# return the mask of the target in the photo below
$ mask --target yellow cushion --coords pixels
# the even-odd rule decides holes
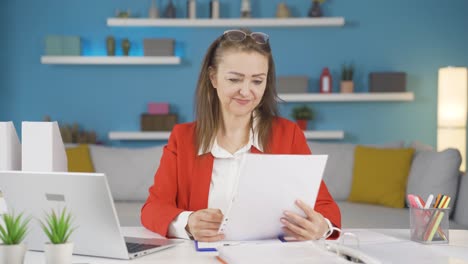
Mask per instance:
[[[66,151],[68,162],[68,168],[69,172],[95,172],[93,164],[91,158],[89,148],[87,144],[82,144],[84,145],[79,145],[75,147],[67,148]]]
[[[348,201],[376,204],[397,208],[403,208],[405,204],[405,195],[408,177],[411,165],[414,149],[410,148],[390,149],[392,148],[376,148],[357,146],[355,150],[355,156],[352,187]]]

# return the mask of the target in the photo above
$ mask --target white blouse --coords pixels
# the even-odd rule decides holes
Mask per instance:
[[[208,200],[208,208],[219,209],[225,214],[235,193],[234,188],[236,185],[241,158],[247,153],[249,153],[252,146],[263,152],[263,150],[258,143],[258,137],[253,135],[254,133],[250,132],[249,141],[247,144],[233,154],[219,146],[216,139],[215,140],[210,152],[214,156],[214,160]],[[189,236],[185,229],[188,221],[188,218],[192,211],[184,211],[177,216],[170,224],[168,231],[168,236],[189,239]],[[199,150],[199,155],[204,154]]]

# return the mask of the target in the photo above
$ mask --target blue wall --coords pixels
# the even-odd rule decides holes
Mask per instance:
[[[2,2],[0,54],[0,120],[14,120],[18,130],[22,120],[41,120],[45,114],[65,123],[78,122],[83,128],[96,130],[103,141],[111,130],[139,130],[139,117],[149,101],[167,101],[178,114],[181,122],[193,120],[193,96],[200,64],[207,47],[224,29],[212,28],[118,28],[106,26],[106,19],[114,15],[116,9],[130,8],[131,12],[146,16],[150,0],[87,0],[73,1],[51,0],[36,1],[17,0]],[[324,130],[344,129],[347,142],[368,143],[379,143],[396,140],[419,140],[435,146],[436,138],[437,69],[448,65],[468,66],[468,36],[466,32],[468,0],[454,0],[447,2],[436,0],[366,0],[342,1],[334,0],[325,4],[326,16],[345,16],[347,26],[339,28],[257,28],[270,34],[278,75],[307,75],[311,80],[311,91],[317,91],[318,78],[324,66],[330,67],[334,75],[334,90],[338,91],[339,70],[342,63],[352,61],[357,65],[356,91],[367,91],[367,76],[370,71],[406,71],[408,76],[407,89],[415,93],[415,101],[398,103],[313,103],[317,118],[310,128]],[[127,36],[133,43],[131,54],[141,55],[141,40],[146,37],[176,38],[177,54],[183,56],[183,64],[174,66],[74,66],[40,65],[40,58],[44,50],[44,37],[49,34],[81,35],[85,55],[105,55],[105,37],[112,34],[119,40]],[[273,16],[278,0],[253,0],[253,16]],[[238,15],[240,1],[221,0],[223,17],[234,17]],[[295,15],[305,16],[311,1],[289,1]],[[208,13],[208,0],[200,0],[198,13],[206,17]],[[281,105],[282,114],[288,118],[293,104]],[[181,17],[185,1],[175,0]],[[158,0],[159,8],[168,2]]]

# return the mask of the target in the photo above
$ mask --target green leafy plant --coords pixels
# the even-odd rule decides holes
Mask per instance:
[[[23,219],[23,212],[17,216],[13,213],[11,214],[3,214],[2,218],[5,226],[0,225],[0,238],[4,244],[9,245],[16,245],[21,243],[24,239],[26,235],[27,230],[27,226],[30,220],[30,218]]]
[[[298,106],[293,108],[292,115],[292,117],[296,120],[311,120],[314,118],[314,114],[311,108],[306,105],[301,105],[303,106]]]
[[[343,64],[342,69],[341,80],[344,81],[351,81],[353,80],[354,72],[354,65],[352,64],[348,64],[350,65]]]
[[[319,2],[317,3],[322,4],[327,0],[313,0],[313,2]]]
[[[52,209],[50,214],[46,214],[45,222],[40,222],[43,230],[49,239],[52,244],[62,244],[67,243],[70,236],[76,228],[72,228],[71,225],[72,220],[71,219],[72,216],[70,212],[67,212],[66,208],[61,211],[56,212]]]

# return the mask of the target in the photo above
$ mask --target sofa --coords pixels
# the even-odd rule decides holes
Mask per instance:
[[[86,146],[94,171],[105,173],[110,187],[121,226],[140,226],[140,211],[148,194],[148,188],[152,185],[154,174],[158,167],[164,146],[159,146],[140,148],[123,148],[93,145]],[[395,208],[375,203],[359,202],[353,202],[349,199],[353,188],[355,157],[358,145],[346,143],[326,143],[309,141],[309,146],[314,154],[325,154],[329,156],[323,177],[332,195],[337,202],[341,210],[343,228],[409,228],[409,210],[406,205],[401,208]],[[457,150],[451,149],[439,152],[435,151],[429,146],[416,142],[409,145],[406,149],[413,149],[407,178],[403,188],[407,188],[400,195],[403,200],[408,193],[417,194],[425,199],[429,193],[443,193],[452,196],[450,220],[450,229],[468,229],[468,177],[459,172],[460,160],[460,155]],[[404,142],[394,142],[378,146],[366,146],[370,149],[374,148],[383,150],[404,148]],[[69,157],[69,163],[74,157]]]

